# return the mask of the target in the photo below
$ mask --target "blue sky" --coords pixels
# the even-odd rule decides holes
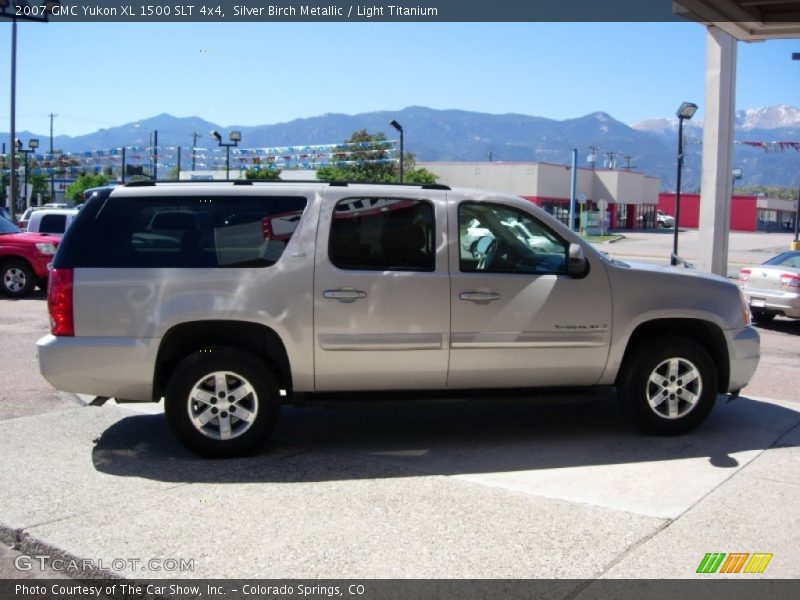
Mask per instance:
[[[223,126],[275,123],[333,112],[353,113],[398,109],[412,105],[502,113],[513,112],[559,119],[574,118],[600,109],[629,124],[648,118],[671,116],[682,100],[704,104],[705,28],[693,23],[473,23],[469,24],[375,23],[274,23],[152,24],[20,23],[18,47],[17,129],[48,134],[50,112],[56,113],[55,134],[78,135],[164,113],[180,116],[198,116]],[[790,53],[800,51],[800,40],[738,45],[737,109],[781,104],[800,106],[800,62],[792,62]],[[0,21],[0,131],[8,131],[10,23]]]

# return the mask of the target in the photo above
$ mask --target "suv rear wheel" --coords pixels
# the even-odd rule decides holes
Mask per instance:
[[[659,435],[679,435],[693,430],[705,420],[713,407],[717,393],[717,373],[713,360],[702,346],[690,339],[676,336],[668,336],[636,346],[625,363],[617,386],[624,410],[636,425],[648,432]]]
[[[170,426],[177,438],[190,450],[202,456],[213,458],[240,456],[254,453],[267,441],[277,421],[280,408],[279,390],[275,378],[264,363],[256,355],[231,348],[211,348],[191,355],[181,362],[170,379],[165,392],[165,412]]]
[[[33,290],[36,284],[35,274],[29,264],[24,260],[13,258],[4,262],[0,271],[2,290],[5,295],[14,298],[21,298],[30,294]]]

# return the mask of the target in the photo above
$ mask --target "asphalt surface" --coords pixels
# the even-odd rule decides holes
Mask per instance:
[[[5,460],[0,475],[0,537],[18,550],[0,550],[0,578],[52,576],[52,571],[18,571],[12,562],[20,553],[86,558],[110,564],[113,559],[190,559],[192,569],[143,571],[131,562],[114,574],[155,577],[395,577],[586,578],[692,577],[706,551],[773,552],[768,577],[800,577],[800,516],[800,409],[796,383],[800,341],[800,323],[781,318],[762,328],[762,362],[743,398],[728,404],[722,396],[708,422],[695,433],[678,438],[653,438],[633,432],[621,419],[612,400],[562,405],[543,399],[508,402],[442,402],[316,405],[285,410],[271,447],[260,456],[232,461],[203,461],[187,453],[173,439],[157,407],[79,407],[55,391],[37,373],[34,342],[47,331],[46,302],[43,293],[20,302],[0,298],[0,445]],[[755,247],[739,251],[743,259],[758,258]]]

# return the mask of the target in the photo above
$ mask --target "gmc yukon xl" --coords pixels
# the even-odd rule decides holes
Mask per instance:
[[[330,392],[493,389],[615,386],[625,412],[642,428],[656,434],[680,434],[696,428],[711,411],[718,393],[737,393],[753,376],[759,357],[759,336],[749,325],[749,311],[737,286],[723,278],[671,267],[633,266],[609,259],[556,220],[525,199],[486,191],[450,189],[442,185],[396,185],[281,182],[136,183],[89,200],[65,235],[55,257],[48,292],[51,333],[37,342],[41,374],[58,389],[131,401],[165,401],[165,414],[174,433],[190,449],[204,456],[232,456],[255,451],[274,428],[281,404],[299,396]]]

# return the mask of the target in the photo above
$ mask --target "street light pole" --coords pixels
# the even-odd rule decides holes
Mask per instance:
[[[403,128],[396,120],[391,120],[390,125],[400,133],[400,167],[399,180],[402,184],[404,180],[404,132]]]
[[[692,118],[698,108],[696,104],[687,102],[683,102],[676,113],[679,120],[678,137],[677,173],[675,215],[675,221],[673,239],[673,249],[671,257],[671,265],[677,265],[680,260],[678,254],[678,238],[680,223],[680,208],[682,171],[684,155],[683,148],[683,122]]]
[[[53,13],[54,8],[60,6],[60,0],[47,0],[42,3],[43,16],[17,16],[17,0],[0,0],[0,18],[7,18],[12,20],[11,50],[10,91],[10,147],[10,199],[9,214],[11,221],[15,221],[16,199],[16,185],[17,181],[15,169],[16,154],[14,144],[16,137],[16,60],[17,38],[17,19],[32,21],[46,22],[49,15]]]
[[[12,19],[11,52],[10,115],[10,168],[9,217],[12,222],[16,222],[15,216],[17,196],[16,191],[17,186],[15,141],[16,137],[15,112],[16,114],[16,57],[17,35],[17,22],[15,18]]]
[[[27,149],[23,148],[21,140],[17,139],[15,144],[17,147],[17,152],[25,154],[25,161],[24,165],[25,171],[23,193],[22,197],[25,201],[25,208],[29,208],[30,200],[28,196],[28,183],[29,161],[29,155],[35,152],[39,145],[39,140],[34,138],[29,140],[29,148]]]
[[[794,224],[794,240],[791,246],[791,250],[800,250],[800,241],[799,237],[800,229],[800,185],[798,188],[798,196],[796,205],[795,209]],[[792,53],[792,60],[800,60],[800,53]]]
[[[238,146],[238,144],[241,140],[241,131],[231,131],[229,137],[232,142],[226,143],[222,142],[222,137],[216,130],[212,130],[210,133],[213,138],[217,141],[219,146],[226,148],[226,180],[230,179],[229,174],[230,168],[230,148]]]

